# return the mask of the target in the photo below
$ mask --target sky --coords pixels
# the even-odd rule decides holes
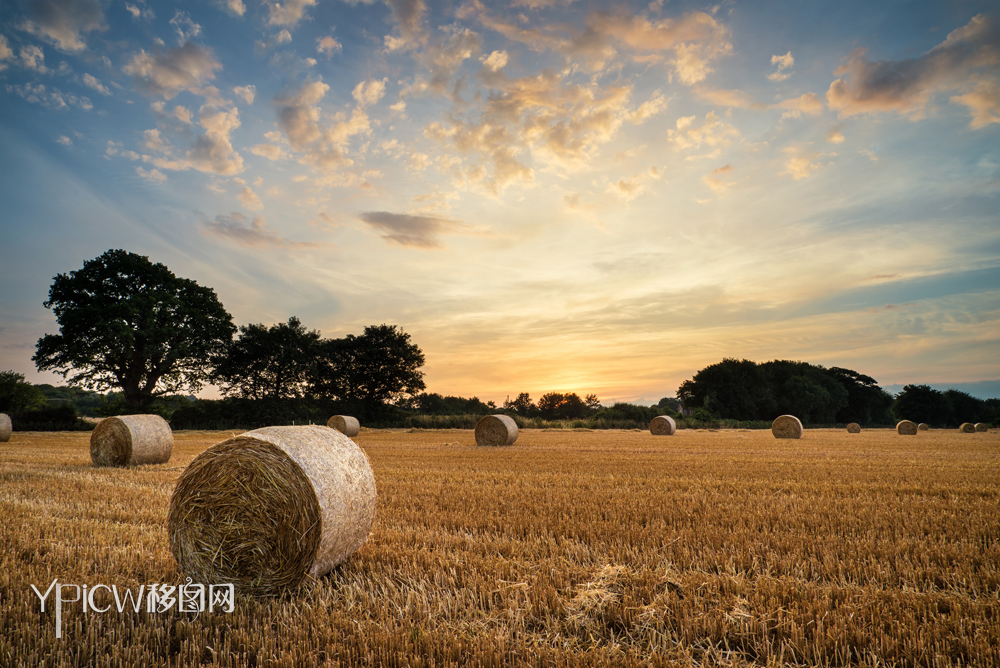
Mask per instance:
[[[181,1],[0,0],[0,368],[21,372],[32,382],[63,382],[30,362],[38,338],[59,328],[45,302],[52,279],[115,247],[138,253],[214,290],[237,324],[284,322],[294,315],[327,338],[361,333],[366,325],[398,324],[424,352],[427,391],[500,402],[521,392],[597,394],[602,401],[656,402],[702,368],[726,358],[789,359],[858,370],[891,387],[920,382],[997,397],[1000,380],[1000,21],[995,2],[588,2],[584,0],[443,0],[241,0]]]

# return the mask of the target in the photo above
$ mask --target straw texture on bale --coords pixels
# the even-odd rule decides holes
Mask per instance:
[[[963,433],[974,433],[977,431],[976,426],[972,423],[964,423],[959,426],[959,431]]]
[[[803,429],[801,422],[797,417],[790,415],[781,415],[773,421],[771,430],[775,438],[784,439],[789,438],[796,439],[802,437]]]
[[[478,446],[501,446],[512,445],[518,437],[518,428],[515,422],[511,417],[504,415],[493,415],[484,417],[478,421],[475,427],[475,438]]]
[[[902,420],[897,423],[896,430],[898,435],[916,435],[918,430],[916,423],[909,420]]]
[[[975,426],[977,432],[987,432],[989,428],[989,426],[985,423],[976,423]]]
[[[917,427],[919,431],[929,431],[930,429],[929,425],[926,423],[918,423]]]
[[[649,426],[649,431],[654,435],[673,435],[676,430],[676,424],[672,417],[663,415],[665,416],[660,416],[654,417]]]
[[[848,424],[846,428],[849,433],[861,433],[861,426],[857,423],[852,422]]]
[[[0,442],[6,442],[10,439],[12,431],[12,425],[10,417],[6,414],[0,412]]]
[[[240,591],[257,595],[273,595],[300,584],[307,576],[318,578],[349,558],[367,539],[375,517],[376,489],[374,476],[367,456],[351,439],[336,430],[313,425],[270,427],[254,430],[212,446],[192,461],[180,477],[171,499],[167,526],[171,549],[181,571],[201,583],[233,583]]]
[[[91,457],[95,466],[128,466],[165,463],[170,460],[173,444],[173,436],[169,425],[160,415],[127,415],[107,418],[98,423],[91,435]]]
[[[351,416],[335,415],[328,420],[327,427],[334,429],[349,437],[357,436],[360,430],[360,424],[357,418]]]

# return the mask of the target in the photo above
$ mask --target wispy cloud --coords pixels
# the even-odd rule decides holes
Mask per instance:
[[[96,0],[37,0],[31,4],[32,18],[26,21],[21,28],[44,39],[63,51],[72,52],[83,51],[87,46],[83,35],[96,31],[100,31],[106,28],[105,19],[100,3]]]
[[[312,249],[325,247],[327,244],[310,242],[297,242],[281,237],[268,227],[264,218],[260,216],[255,217],[252,221],[248,221],[245,215],[239,212],[233,212],[228,215],[218,215],[214,220],[203,223],[203,231],[207,234],[245,247],[254,248]]]
[[[382,238],[390,242],[401,246],[426,249],[438,249],[443,247],[440,236],[450,233],[470,233],[474,231],[468,226],[460,222],[443,218],[422,215],[400,214],[382,211],[372,211],[359,214],[358,218],[367,225],[381,233]]]

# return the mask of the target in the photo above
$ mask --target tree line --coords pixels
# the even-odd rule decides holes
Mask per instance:
[[[678,387],[677,396],[687,409],[704,409],[716,418],[750,421],[772,420],[782,414],[794,415],[807,424],[841,424],[853,422],[868,426],[892,424],[901,419],[925,422],[933,426],[956,426],[962,422],[994,422],[1000,420],[1000,399],[981,400],[954,389],[941,392],[924,385],[908,385],[895,397],[881,388],[873,378],[849,369],[837,367],[828,368],[799,361],[777,360],[762,363],[729,358],[704,368]]]

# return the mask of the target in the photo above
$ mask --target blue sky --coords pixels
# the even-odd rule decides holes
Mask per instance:
[[[44,383],[30,361],[37,339],[57,326],[43,304],[52,278],[114,247],[140,253],[215,290],[238,324],[283,322],[293,315],[325,336],[342,336],[382,322],[401,325],[425,351],[428,391],[498,400],[521,391],[597,393],[603,400],[656,401],[698,370],[725,357],[798,360],[857,369],[888,386],[922,383],[989,390],[1000,376],[1000,33],[994,3],[599,3],[535,0],[508,3],[326,0],[177,2],[43,0],[0,4],[0,366]]]

